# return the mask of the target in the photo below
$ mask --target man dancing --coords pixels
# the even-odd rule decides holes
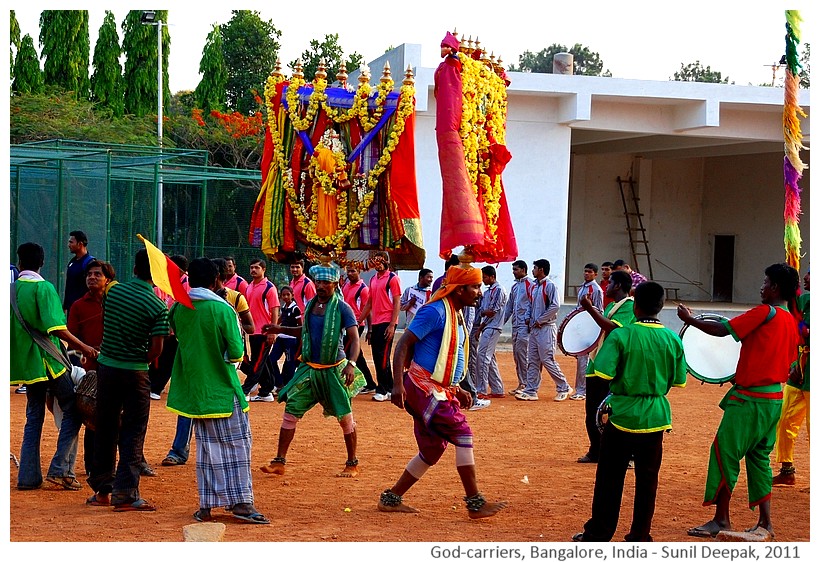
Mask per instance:
[[[474,456],[472,431],[461,409],[469,409],[473,400],[470,393],[458,386],[465,369],[465,354],[464,344],[467,337],[461,308],[475,304],[480,293],[482,278],[481,270],[470,267],[454,267],[449,268],[441,289],[434,295],[429,303],[421,308],[397,345],[393,365],[393,385],[391,400],[394,405],[407,410],[414,418],[414,431],[419,452],[407,465],[403,473],[395,484],[381,494],[378,506],[379,511],[412,513],[419,511],[403,503],[402,496],[432,465],[436,464],[450,443],[456,447],[456,467],[466,494],[464,498],[470,519],[490,518],[506,506],[506,502],[487,502],[478,489]]]
[[[277,456],[268,465],[261,467],[262,472],[280,475],[285,473],[286,454],[294,436],[297,422],[318,403],[322,405],[325,415],[335,417],[342,428],[347,452],[347,459],[343,470],[336,476],[353,477],[358,476],[357,437],[350,399],[365,385],[364,377],[350,358],[358,358],[360,346],[357,321],[352,309],[338,294],[339,270],[329,262],[311,267],[309,272],[316,285],[316,297],[306,303],[303,327],[265,326],[264,331],[269,334],[286,334],[302,338],[301,363],[293,377],[279,392],[277,400],[286,404],[279,436]],[[349,344],[346,357],[342,337],[346,335]]]

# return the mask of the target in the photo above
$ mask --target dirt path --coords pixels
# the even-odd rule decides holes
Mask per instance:
[[[227,527],[224,541],[372,541],[566,542],[589,518],[595,465],[579,465],[574,461],[586,451],[582,401],[552,402],[553,388],[547,376],[538,402],[523,402],[508,398],[494,400],[489,409],[467,413],[475,435],[475,453],[480,486],[487,499],[507,499],[511,506],[494,518],[478,522],[467,519],[451,450],[405,497],[405,502],[422,510],[418,515],[382,514],[375,509],[380,492],[392,484],[415,453],[411,417],[388,403],[373,402],[368,395],[354,398],[354,413],[358,424],[361,473],[357,479],[334,478],[345,460],[341,431],[335,421],[323,418],[318,408],[308,413],[299,425],[288,459],[288,475],[280,477],[253,472],[257,507],[274,521],[272,526],[247,525],[221,516]],[[84,478],[81,451],[76,473],[85,486],[78,493],[48,488],[25,492],[16,490],[16,469],[10,466],[10,541],[181,541],[181,527],[194,522],[191,515],[198,507],[194,461],[175,467],[160,466],[173,438],[176,418],[166,410],[165,397],[153,402],[144,456],[160,475],[141,480],[141,494],[159,507],[153,513],[113,513],[109,509],[85,507],[84,500],[90,493]],[[710,519],[714,509],[701,507],[709,447],[722,412],[716,406],[727,388],[703,384],[690,377],[688,387],[671,391],[674,430],[665,436],[663,464],[652,533],[657,542],[687,542],[686,529]],[[797,442],[798,486],[773,489],[773,517],[778,541],[808,541],[810,537],[809,450],[804,428]],[[251,403],[254,465],[264,465],[274,454],[283,405],[276,403]],[[25,396],[15,394],[10,388],[10,450],[19,455],[25,416]],[[735,529],[753,526],[758,515],[746,507],[745,472],[741,474],[731,506]],[[619,527],[614,540],[622,540],[631,518],[634,477],[628,475]],[[49,415],[44,429],[42,454],[44,470],[54,450],[56,429]],[[506,349],[499,352],[499,363],[508,389],[515,384],[511,353]],[[559,362],[573,384],[575,359],[561,356]]]

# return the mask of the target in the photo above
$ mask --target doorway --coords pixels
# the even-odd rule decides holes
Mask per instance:
[[[715,235],[714,240],[713,277],[713,281],[712,300],[719,302],[732,302],[733,293],[735,236],[733,235]]]

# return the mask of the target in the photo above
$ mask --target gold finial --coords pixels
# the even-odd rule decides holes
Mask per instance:
[[[316,70],[314,81],[320,80],[326,80],[327,76],[326,68],[326,64],[324,59],[320,59],[317,71]]]
[[[476,39],[474,42],[474,46],[476,51],[481,51],[479,38],[477,36]]]
[[[298,59],[295,66],[293,74],[293,77],[296,78],[300,79],[304,78],[303,69],[303,64],[301,60],[302,59]]]
[[[459,50],[463,52],[465,52],[467,47],[466,45],[466,41],[463,34],[462,34],[460,39],[460,43]]]
[[[384,64],[382,77],[380,78],[380,82],[385,83],[391,81],[392,81],[389,61],[385,61],[385,64]]]
[[[336,75],[336,79],[340,82],[343,87],[346,83],[348,76],[346,66],[346,64],[343,60]]]
[[[467,55],[471,54],[474,50],[473,43],[471,35],[470,35],[467,42]]]
[[[362,64],[359,69],[360,73],[358,79],[360,86],[364,84],[369,83],[370,77],[370,69],[366,64]]]
[[[322,253],[318,258],[322,266],[328,267],[331,266],[331,262],[333,261],[333,256],[329,253]]]
[[[413,85],[414,83],[414,75],[412,69],[412,67],[409,63],[405,72],[405,77],[402,83],[405,85]]]
[[[281,77],[283,76],[282,71],[281,59],[277,57],[275,64],[274,69],[271,74],[272,76],[277,77]]]

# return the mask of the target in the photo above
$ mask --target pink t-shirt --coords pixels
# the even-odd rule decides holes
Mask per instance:
[[[370,280],[371,322],[373,325],[391,322],[393,318],[394,302],[398,302],[401,297],[401,289],[399,277],[394,273],[387,270],[377,274]],[[388,281],[390,284],[389,291],[387,287]]]
[[[255,328],[254,335],[262,334],[262,327],[271,322],[271,311],[279,308],[280,304],[277,288],[268,279],[264,278],[258,282],[252,282],[248,284],[244,294],[249,306],[254,323]],[[267,287],[270,287],[266,294],[265,291]],[[263,293],[265,298],[263,303]]]
[[[294,294],[294,300],[302,313],[304,313],[306,302],[313,298],[316,294],[315,284],[304,274],[299,277],[291,280],[290,285]]]
[[[236,291],[242,294],[244,294],[246,290],[248,283],[245,279],[235,273],[234,273],[232,277],[223,283],[224,286],[228,288]]]
[[[357,283],[351,284],[349,280],[345,280],[342,289],[345,302],[350,305],[354,312],[356,318],[359,318],[361,312],[368,300],[370,292],[370,290],[361,278]],[[365,324],[364,318],[360,324],[361,325]],[[356,298],[357,292],[359,295],[358,299]],[[359,293],[359,288],[362,291]]]

